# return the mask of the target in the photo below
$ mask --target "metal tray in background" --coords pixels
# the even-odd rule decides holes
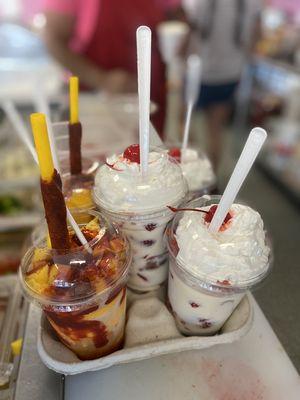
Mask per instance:
[[[0,387],[0,400],[9,400],[14,398],[17,378],[19,366],[20,356],[13,356],[10,345],[11,342],[23,337],[28,311],[28,304],[24,299],[22,295],[18,283],[17,275],[9,275],[7,276],[0,277],[0,356],[4,356],[7,361],[12,364],[12,372],[8,383],[4,386]]]

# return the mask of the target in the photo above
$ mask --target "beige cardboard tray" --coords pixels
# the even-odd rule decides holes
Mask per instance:
[[[101,358],[89,361],[82,361],[71,351],[59,341],[46,319],[42,316],[38,337],[38,351],[42,360],[47,367],[59,373],[71,375],[104,369],[112,366],[141,360],[165,354],[197,349],[204,349],[219,344],[231,343],[238,340],[248,332],[253,322],[253,309],[248,295],[246,295],[217,335],[196,337],[197,336],[186,337],[181,335],[176,328],[174,320],[164,303],[164,292],[149,296],[138,296],[129,292],[128,299],[128,317],[125,336],[125,343],[123,349]]]

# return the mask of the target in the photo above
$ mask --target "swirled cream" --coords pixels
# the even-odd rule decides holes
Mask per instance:
[[[268,265],[268,261],[270,249],[265,242],[265,234],[262,220],[259,213],[247,206],[239,204],[234,204],[230,212],[232,217],[225,229],[215,234],[210,233],[208,229],[208,225],[205,221],[205,214],[198,212],[186,212],[180,221],[176,231],[176,238],[179,249],[177,257],[193,275],[199,276],[208,275],[210,280],[221,281],[228,281],[233,284],[252,279],[264,272]],[[202,209],[207,211],[211,207],[203,207]]]
[[[97,204],[106,208],[112,211],[135,212],[147,212],[165,207],[177,203],[184,198],[186,191],[186,186],[179,165],[172,161],[168,156],[162,152],[153,151],[149,153],[149,160],[148,173],[143,180],[140,171],[140,164],[126,159],[123,155],[114,155],[107,159],[107,163],[100,168],[96,174],[94,194]]]
[[[208,158],[202,154],[199,154],[197,150],[188,148],[183,152],[182,157],[181,166],[183,174],[187,181],[188,185],[189,191],[198,191],[206,188],[214,184],[216,180],[215,175],[213,171],[212,166]]]

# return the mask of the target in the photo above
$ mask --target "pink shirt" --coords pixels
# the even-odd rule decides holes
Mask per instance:
[[[99,8],[101,5],[101,0],[44,0],[44,11],[52,11],[58,13],[75,16],[76,21],[74,35],[70,44],[73,50],[77,52],[84,50],[93,34],[97,22],[97,18],[99,14]],[[158,2],[160,6],[167,10],[178,7],[181,3],[181,0],[153,0]]]

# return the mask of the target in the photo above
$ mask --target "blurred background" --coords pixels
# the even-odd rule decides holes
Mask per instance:
[[[256,298],[296,366],[300,371],[300,322],[298,309],[300,305],[299,238],[300,218],[299,214],[300,198],[300,0],[183,0],[147,0],[100,0],[0,0],[0,275],[16,272],[28,236],[41,217],[38,174],[27,149],[16,134],[16,124],[7,117],[7,108],[16,110],[22,119],[16,123],[29,130],[29,114],[33,111],[49,111],[52,123],[58,123],[68,118],[68,94],[65,81],[71,73],[79,76],[81,84],[80,115],[84,128],[84,153],[103,161],[105,156],[122,149],[136,140],[138,107],[137,99],[135,29],[140,24],[149,25],[153,30],[152,79],[153,123],[163,141],[176,143],[182,139],[185,106],[184,89],[186,61],[189,54],[198,53],[202,60],[202,80],[191,123],[190,145],[200,148],[208,155],[215,170],[219,193],[223,190],[250,130],[254,126],[263,126],[269,133],[268,141],[239,196],[260,212],[273,239],[275,254],[274,270],[265,287],[255,293]],[[164,21],[180,22],[186,26],[182,32],[175,23],[163,40],[158,27]],[[58,149],[62,154],[66,151],[63,129],[54,125]],[[171,35],[181,35],[180,46],[173,48]],[[4,320],[5,305],[0,306],[0,327]]]

